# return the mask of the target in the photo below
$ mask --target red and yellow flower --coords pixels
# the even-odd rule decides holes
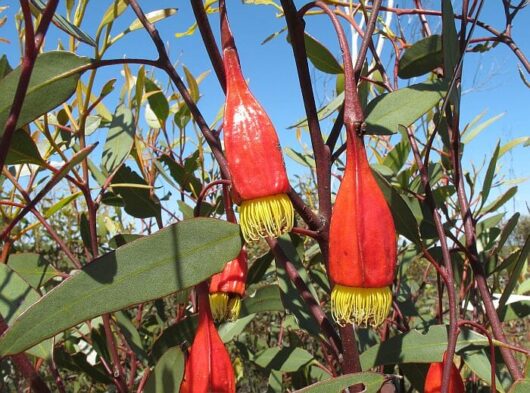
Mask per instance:
[[[238,319],[241,305],[241,298],[245,292],[245,285],[248,267],[247,266],[247,256],[246,251],[242,249],[238,257],[227,264],[222,272],[217,274],[212,277],[209,288],[211,310],[214,320],[219,321],[228,320],[232,321]]]
[[[263,108],[251,93],[242,73],[237,51],[227,18],[224,3],[221,3],[221,29],[223,60],[226,78],[226,97],[223,128],[225,152],[231,176],[234,201],[240,205],[240,223],[245,240],[250,241],[265,237],[276,237],[291,230],[294,222],[294,213],[292,203],[286,194],[290,187],[278,138],[272,122]]]
[[[358,325],[379,326],[388,314],[392,301],[391,287],[394,277],[397,244],[394,224],[390,209],[372,173],[368,162],[362,137],[353,132],[352,127],[347,127],[346,169],[336,199],[330,224],[329,263],[329,274],[334,284],[331,297],[331,305],[333,317],[339,324],[354,323]]]

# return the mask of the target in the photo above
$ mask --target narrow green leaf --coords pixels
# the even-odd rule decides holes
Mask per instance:
[[[179,392],[181,383],[184,375],[185,361],[184,353],[182,351],[179,347],[173,347],[166,351],[160,358],[151,374],[150,374],[144,389],[144,393],[166,393]]]
[[[517,381],[513,384],[508,392],[509,393],[526,393],[530,391],[530,379],[523,379]]]
[[[499,208],[507,202],[513,197],[514,197],[517,192],[518,188],[519,187],[515,186],[509,189],[503,194],[496,199],[488,205],[484,207],[481,209],[481,213],[484,214],[498,210]]]
[[[21,352],[45,339],[81,322],[102,314],[119,310],[136,304],[155,299],[186,289],[221,271],[226,263],[237,256],[242,245],[239,226],[214,219],[195,219],[176,223],[153,234],[132,242],[96,259],[48,293],[24,312],[0,338],[0,355],[4,356]]]
[[[127,9],[128,5],[128,0],[114,0],[113,2],[105,12],[98,28],[100,32],[103,27],[112,22],[118,17]]]
[[[144,361],[148,359],[147,354],[144,348],[142,340],[139,333],[137,329],[131,321],[130,317],[123,311],[119,311],[115,313],[115,317],[121,333],[123,335],[129,346],[134,352],[140,360]]]
[[[119,105],[113,115],[106,141],[103,149],[102,164],[108,173],[112,173],[127,158],[134,143],[135,128],[135,124],[131,110],[123,105]]]
[[[493,154],[487,169],[483,184],[481,193],[482,197],[482,204],[483,206],[488,197],[491,189],[499,155],[500,144],[498,142]]]
[[[159,157],[159,161],[165,164],[169,170],[171,176],[179,185],[184,190],[192,193],[197,196],[198,196],[202,189],[202,184],[200,180],[194,175],[195,168],[188,166],[188,167],[181,165],[168,155],[165,154]]]
[[[468,125],[469,129],[467,127],[464,131],[461,140],[461,142],[465,145],[472,141],[475,138],[484,130],[492,124],[504,116],[505,113],[501,113],[481,123],[475,127],[471,128],[471,123]],[[482,117],[481,115],[478,116]]]
[[[361,372],[363,373],[348,374],[316,383],[305,388],[296,391],[293,393],[340,393],[350,386],[358,384],[363,384],[364,388],[363,392],[368,393],[378,393],[386,378],[381,374],[369,372]]]
[[[194,102],[198,101],[200,97],[200,94],[198,84],[194,76],[193,75],[186,66],[183,66],[183,68],[185,75],[188,87],[188,89],[192,98]]]
[[[66,206],[79,197],[83,193],[80,191],[73,194],[68,195],[65,197],[61,199],[56,203],[44,211],[44,214],[43,214],[45,218],[49,218],[56,213]]]
[[[341,92],[332,100],[317,111],[317,116],[320,121],[324,120],[331,115],[338,109],[339,109],[344,101],[344,92]],[[307,117],[298,121],[294,124],[288,127],[288,129],[299,128],[307,128],[308,126]]]
[[[52,19],[53,23],[60,29],[78,40],[87,44],[95,48],[97,45],[93,38],[84,32],[77,26],[73,24],[66,19],[61,15],[55,13]],[[41,13],[45,10],[46,4],[41,0],[31,0],[33,6]]]
[[[219,335],[224,343],[227,343],[243,332],[243,331],[254,318],[256,314],[250,314],[243,317],[240,316],[238,320],[223,323],[218,330]]]
[[[451,0],[442,0],[442,42],[444,66],[444,78],[448,85],[453,77],[457,64],[459,61],[459,44],[458,37],[455,25],[454,13]],[[447,93],[450,94],[451,100],[456,107],[459,108],[459,98],[460,94],[459,89],[457,89],[455,84],[454,90]]]
[[[167,8],[165,9],[161,9],[150,12],[145,15],[148,21],[154,24],[155,23],[169,17],[173,15],[177,12],[178,8]],[[135,19],[129,26],[129,27],[112,39],[111,42],[113,44],[127,34],[132,32],[143,28],[143,25],[139,19]]]
[[[530,141],[530,137],[526,136],[527,137],[522,137],[516,138],[507,143],[502,146],[501,146],[500,150],[499,157],[501,157],[506,153],[515,147],[523,143],[526,147]]]
[[[29,164],[44,165],[45,163],[41,156],[35,143],[26,130],[20,128],[15,130],[12,138],[10,147],[7,155],[5,164],[9,165],[20,164]]]
[[[161,212],[161,206],[156,196],[151,197],[150,190],[145,188],[129,187],[116,187],[115,192],[119,194],[123,199],[125,203],[125,211],[132,216],[138,218],[158,217]],[[122,165],[116,173],[113,179],[113,183],[128,183],[137,184],[143,186],[148,186],[144,179],[131,169],[125,165]]]
[[[406,49],[403,55],[399,61],[398,70],[398,77],[405,79],[423,75],[442,65],[443,65],[442,46],[442,40],[440,35],[431,35],[416,42],[410,47]]]
[[[250,267],[248,271],[247,278],[246,286],[248,287],[253,284],[260,282],[263,277],[270,266],[274,258],[273,259],[272,253],[268,252],[255,260]]]
[[[21,127],[66,101],[74,92],[81,73],[75,71],[81,67],[90,63],[90,59],[83,57],[79,57],[73,53],[60,51],[51,51],[39,55],[36,60],[22,109],[18,120],[17,127]],[[3,135],[6,123],[18,84],[21,70],[17,68],[0,81],[0,137]]]
[[[260,367],[270,370],[276,370],[286,372],[294,372],[296,371],[313,360],[313,355],[301,348],[295,347],[272,347],[274,348],[269,348],[257,354],[253,360],[254,363]]]
[[[520,217],[520,213],[517,212],[508,220],[504,226],[500,235],[499,240],[497,245],[497,249],[502,249],[502,248],[517,225],[518,222]]]
[[[407,127],[411,125],[419,118],[436,105],[443,97],[446,91],[446,85],[441,82],[425,82],[397,90],[393,92],[381,95],[369,102],[366,111],[367,134],[378,134],[383,135],[396,133],[400,125]]]
[[[8,262],[8,266],[28,283],[33,289],[38,289],[50,279],[58,275],[58,272],[38,254],[34,253],[19,253],[15,254],[10,254]]]
[[[284,148],[284,150],[288,156],[298,163],[309,168],[310,168],[314,169],[316,166],[315,161],[311,155],[307,154],[303,154],[298,152],[291,148],[287,147],[288,148]]]
[[[520,250],[519,256],[515,265],[511,272],[507,283],[499,301],[497,312],[502,320],[504,316],[506,303],[513,292],[521,275],[523,268],[527,263],[527,259],[530,254],[530,235],[526,239],[524,247]]]
[[[0,59],[0,80],[2,79],[8,74],[12,71],[12,69],[10,65],[6,55],[4,53]]]

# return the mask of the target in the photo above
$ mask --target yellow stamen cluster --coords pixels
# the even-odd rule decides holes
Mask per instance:
[[[360,326],[368,326],[377,327],[384,321],[389,312],[392,302],[392,294],[389,287],[377,288],[358,288],[339,285],[335,285],[332,291],[331,298],[331,309],[333,317],[339,325],[343,326],[348,323],[351,323]]]
[[[239,295],[235,294],[230,294],[222,292],[218,292],[209,294],[211,312],[213,317],[216,322],[226,321],[233,321],[238,319],[239,317],[241,305],[241,299]]]
[[[258,240],[265,237],[278,237],[291,230],[294,224],[294,210],[291,202],[287,195],[283,194],[276,195],[243,201],[240,207],[240,223],[243,235],[247,242]]]

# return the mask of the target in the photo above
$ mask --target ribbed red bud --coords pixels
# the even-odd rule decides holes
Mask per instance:
[[[443,362],[436,363],[432,363],[429,368],[426,378],[424,388],[424,393],[440,393],[441,390],[443,371],[446,355],[445,353]],[[451,393],[464,393],[465,389],[463,381],[459,371],[453,362],[451,369],[449,381],[448,392]]]
[[[234,201],[240,205],[240,224],[246,241],[256,240],[265,236],[276,237],[292,229],[294,218],[293,206],[286,194],[290,187],[278,138],[272,122],[263,108],[251,93],[242,74],[238,55],[227,18],[224,2],[220,2],[223,60],[226,77],[226,87],[227,93],[225,105],[223,127],[225,152],[231,176]]]
[[[211,313],[207,292],[199,293],[199,322],[196,334],[186,362],[185,375],[180,388],[180,393],[235,393],[235,376],[232,364],[228,353],[215,327]]]
[[[362,136],[357,135],[347,126],[348,133],[347,137],[346,166],[343,178],[336,199],[330,224],[329,265],[329,274],[335,284],[332,293],[332,314],[339,324],[350,323],[377,326],[383,322],[389,311],[392,301],[392,294],[390,289],[394,276],[397,248],[395,227],[389,207],[372,173],[367,158]]]
[[[239,318],[241,299],[245,292],[245,285],[248,268],[246,251],[242,249],[238,257],[227,264],[222,272],[217,274],[212,277],[209,288],[211,309],[214,320],[219,321],[228,320],[232,321]]]

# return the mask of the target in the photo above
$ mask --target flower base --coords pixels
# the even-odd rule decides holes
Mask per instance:
[[[286,194],[279,194],[250,200],[246,200],[241,203],[240,210],[240,223],[243,235],[247,242],[258,240],[265,237],[278,237],[284,233],[288,232],[292,229],[294,222],[294,211],[292,203]]]
[[[339,285],[335,285],[332,291],[331,298],[331,308],[333,317],[338,324],[342,326],[349,323],[361,326],[368,326],[377,327],[382,323],[388,314],[392,303],[392,294],[389,287],[377,288],[358,288]]]
[[[239,295],[235,294],[231,294],[220,292],[212,293],[209,295],[211,312],[213,317],[215,321],[233,321],[238,319],[239,317],[241,305],[241,299]]]

